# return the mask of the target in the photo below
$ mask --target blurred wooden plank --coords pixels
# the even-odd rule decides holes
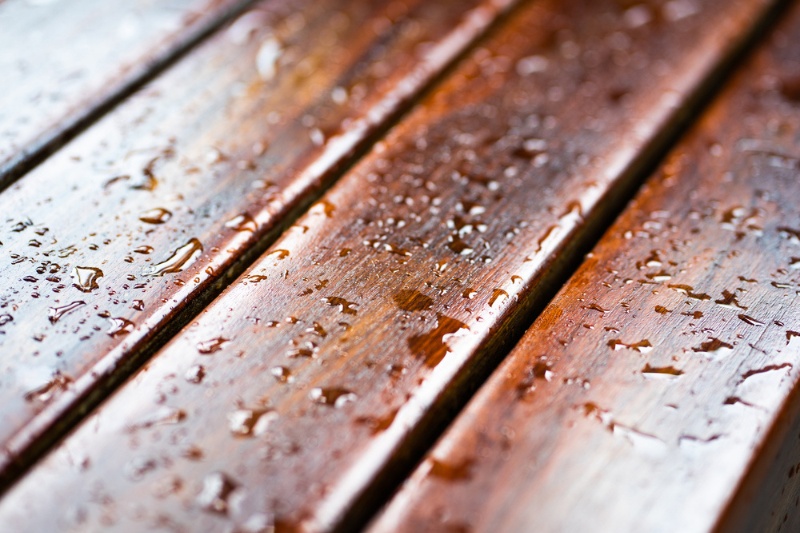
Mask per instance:
[[[589,236],[603,209],[613,210],[618,197],[676,124],[676,117],[723,58],[743,39],[772,3],[709,0],[679,12],[667,7],[624,10],[616,1],[541,0],[519,9],[398,127],[273,245],[263,258],[5,496],[0,506],[0,522],[25,531],[63,527],[94,529],[108,523],[127,530],[161,524],[188,531],[274,525],[281,529],[351,529],[366,520],[426,445],[463,393],[482,380],[492,359],[563,268],[570,249]],[[41,512],[43,486],[48,498],[66,502],[59,512]]]
[[[6,186],[121,98],[139,83],[170,62],[251,2],[240,0],[172,0],[155,2],[151,0],[118,1],[96,0],[65,1],[53,0],[7,0],[0,3],[0,117],[0,189]]]
[[[258,256],[286,218],[307,206],[318,191],[490,23],[509,2],[489,0],[396,3],[391,1],[357,2],[334,0],[285,3],[277,0],[261,3],[0,195],[0,249],[0,401],[2,405],[0,478],[6,481],[112,386],[151,353],[160,333],[167,338],[237,274],[244,263]]]
[[[800,373],[800,230],[800,181],[800,90],[800,5],[796,7],[753,58],[742,65],[736,78],[640,193],[578,271],[397,494],[369,531],[592,531],[599,523],[604,531],[797,531],[800,521],[797,508],[800,417],[797,398]]]

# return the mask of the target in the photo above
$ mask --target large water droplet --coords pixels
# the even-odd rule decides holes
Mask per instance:
[[[60,318],[69,313],[86,304],[82,301],[74,301],[70,303],[63,306],[57,307],[52,307],[48,309],[48,317],[50,322],[55,324]]]
[[[101,269],[93,267],[86,267],[76,266],[73,271],[73,275],[76,280],[74,286],[83,292],[90,292],[98,288],[97,280],[104,275]]]
[[[215,472],[208,475],[204,478],[202,491],[198,496],[196,501],[203,509],[212,512],[222,514],[227,514],[229,507],[228,500],[230,496],[236,489],[238,484],[225,474],[220,472]]]
[[[139,220],[146,223],[153,224],[161,224],[167,222],[171,218],[172,214],[171,212],[163,208],[154,208],[143,213],[139,215]]]
[[[171,257],[161,263],[154,266],[150,275],[155,276],[161,276],[165,274],[179,272],[203,251],[203,247],[198,239],[192,238],[184,245],[176,249]]]
[[[338,387],[329,387],[325,388],[319,387],[314,387],[309,394],[309,398],[315,402],[320,404],[333,406],[339,408],[348,403],[355,401],[357,397],[354,393],[346,389]]]
[[[206,355],[214,353],[222,349],[222,347],[230,340],[222,337],[218,337],[212,339],[200,342],[197,345],[197,349],[199,353]]]

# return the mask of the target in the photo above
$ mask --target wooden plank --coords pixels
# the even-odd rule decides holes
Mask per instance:
[[[568,255],[560,254],[587,236],[601,207],[607,208],[673,126],[681,106],[772,4],[707,0],[679,13],[664,8],[626,11],[615,1],[541,0],[521,8],[400,125],[274,244],[264,257],[6,495],[0,506],[0,522],[24,530],[69,527],[92,529],[106,523],[129,530],[160,524],[185,531],[276,526],[280,529],[351,529],[366,519],[417,455],[472,381],[480,381],[494,352],[552,281]],[[66,502],[59,512],[41,512],[43,486],[48,498]]]
[[[104,0],[84,0],[77,2],[42,0],[5,0],[0,6],[0,97],[0,189],[5,187],[141,83],[250,3],[242,0],[189,0],[108,2]]]
[[[651,179],[482,390],[422,462],[369,531],[592,531],[600,523],[604,531],[797,531],[800,519],[797,509],[800,415],[797,401],[800,372],[800,275],[800,222],[799,141],[800,6],[796,7],[752,59],[740,66],[737,77]]]
[[[0,370],[0,401],[2,405],[0,476],[6,482],[67,426],[186,321],[266,247],[282,221],[310,203],[312,194],[321,188],[398,113],[509,4],[493,0],[394,3],[387,0],[367,3],[332,0],[287,3],[275,0],[259,4],[0,196],[2,219],[0,267]]]

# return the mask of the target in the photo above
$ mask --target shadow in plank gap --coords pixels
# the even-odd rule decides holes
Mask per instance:
[[[532,303],[539,303],[574,248],[585,243],[603,207],[614,203],[637,182],[641,168],[663,149],[682,112],[691,112],[699,90],[774,3],[765,1],[733,2],[714,0],[693,3],[696,9],[677,13],[661,7],[630,12],[617,1],[539,0],[517,9],[381,142],[275,242],[253,266],[6,494],[0,505],[0,520],[19,530],[114,527],[133,529],[159,524],[188,531],[237,529],[352,530],[367,521],[459,404],[462,396],[484,378],[504,340],[528,320]],[[53,512],[41,512],[43,486],[51,498],[65,503]],[[456,479],[471,469],[452,462],[439,471]],[[157,280],[193,279],[180,273]]]
[[[0,4],[0,96],[0,190],[6,187],[142,83],[252,2],[237,0],[172,0],[166,3],[138,0],[123,2],[96,0],[69,1],[59,0],[6,0]]]
[[[509,3],[504,1],[396,2],[303,1],[289,3],[275,0],[262,2],[199,47],[0,195],[0,353],[0,401],[4,405],[0,434],[0,478],[5,484],[132,367],[147,357],[159,334],[167,337],[197,311],[248,262],[247,253],[260,253],[274,234],[292,218],[430,82],[490,24]]]
[[[756,55],[740,66],[737,75],[644,187],[576,273],[369,528],[368,532],[438,530],[483,531],[620,531],[743,532],[800,530],[798,463],[800,459],[798,384],[800,376],[800,183],[796,177],[800,164],[800,99],[796,90],[800,64],[800,6],[795,5],[780,26],[765,39]]]

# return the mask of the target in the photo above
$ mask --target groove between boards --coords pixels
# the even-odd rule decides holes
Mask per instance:
[[[64,118],[60,124],[51,131],[46,132],[24,147],[4,165],[0,165],[0,194],[6,189],[92,125],[126,99],[190,52],[226,24],[255,4],[259,0],[242,0],[224,9],[216,16],[178,38],[173,48],[165,55],[156,57],[146,65],[137,68],[140,72],[135,73],[117,88],[99,96],[100,102],[84,111]]]

